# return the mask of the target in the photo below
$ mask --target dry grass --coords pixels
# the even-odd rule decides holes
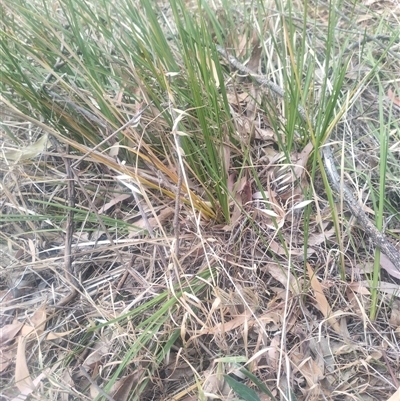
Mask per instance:
[[[373,220],[378,209],[382,172],[378,166],[383,154],[387,156],[383,217],[388,235],[399,249],[400,215],[400,149],[399,30],[393,29],[397,37],[380,37],[384,14],[387,26],[399,26],[399,5],[394,2],[374,2],[369,6],[344,3],[336,32],[350,32],[346,46],[350,58],[341,90],[350,95],[339,98],[334,108],[343,117],[325,129],[316,143],[297,115],[297,106],[266,91],[246,77],[241,76],[221,57],[230,118],[219,107],[224,131],[220,138],[209,135],[220,159],[216,176],[209,173],[206,157],[189,162],[188,141],[193,140],[203,155],[209,142],[199,142],[203,126],[189,97],[181,115],[174,101],[183,101],[176,88],[182,88],[191,75],[184,69],[185,54],[170,43],[182,75],[165,79],[164,91],[156,78],[140,76],[139,68],[121,68],[117,75],[129,73],[116,93],[108,88],[109,116],[88,101],[82,89],[79,106],[90,112],[89,117],[73,113],[53,96],[54,115],[41,120],[25,99],[13,104],[3,96],[1,187],[1,316],[0,383],[2,400],[175,400],[235,399],[250,400],[387,400],[400,386],[400,327],[399,274],[381,254],[380,283],[373,282],[374,251],[366,235],[339,199],[331,208],[314,150],[326,140],[334,143],[339,167]],[[226,36],[224,46],[237,50],[235,54],[288,92],[286,65],[275,48],[283,47],[290,61],[290,43],[278,43],[284,37],[278,6],[269,2],[270,13],[261,21],[269,39],[260,45],[269,51],[267,63],[257,52],[257,28],[250,15],[237,10],[216,10],[222,25],[230,15],[238,29]],[[307,80],[307,59],[302,68],[308,89],[301,93],[290,92],[291,97],[298,95],[311,118],[323,118],[319,105],[329,111],[324,87],[324,28],[328,29],[326,3],[308,7],[308,51],[317,54],[313,77]],[[123,116],[135,117],[144,103],[149,104],[137,124],[111,136],[122,124]],[[293,30],[302,37],[302,4],[293,4]],[[157,18],[173,25],[172,9],[165,5]],[[365,28],[373,32],[367,41],[356,43]],[[124,101],[125,92],[135,92],[134,106]],[[66,86],[53,84],[55,93],[66,97]],[[212,127],[220,122],[209,113],[204,124]],[[387,152],[383,153],[381,127],[385,128]],[[43,135],[50,135],[48,144],[36,143]],[[92,148],[105,139],[106,147]],[[86,128],[79,140],[75,133]],[[100,46],[108,44],[101,34]]]

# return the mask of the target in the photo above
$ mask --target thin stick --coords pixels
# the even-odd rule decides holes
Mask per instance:
[[[75,196],[75,188],[72,170],[71,170],[69,158],[63,157],[65,165],[67,177],[68,203],[67,223],[65,245],[64,268],[64,274],[71,287],[71,293],[64,297],[57,303],[56,308],[62,307],[72,301],[76,297],[78,293],[77,289],[79,284],[72,265],[73,261],[72,250],[72,245],[74,230],[74,218]],[[68,152],[68,144],[67,146],[67,154]]]

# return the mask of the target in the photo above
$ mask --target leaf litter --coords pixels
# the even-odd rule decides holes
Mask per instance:
[[[382,294],[382,312],[389,315],[374,322],[368,319],[370,287],[365,271],[360,268],[356,278],[352,270],[348,283],[338,279],[334,261],[337,256],[329,253],[327,244],[335,241],[333,226],[325,218],[310,222],[308,243],[313,247],[304,266],[301,212],[307,206],[323,207],[324,199],[305,200],[303,194],[310,185],[317,187],[317,182],[311,183],[306,173],[312,146],[308,143],[301,152],[291,151],[289,159],[276,151],[278,143],[276,132],[268,125],[268,119],[258,107],[260,92],[246,81],[237,93],[238,82],[229,87],[228,97],[236,130],[242,147],[252,147],[253,165],[261,181],[257,184],[249,168],[240,179],[230,163],[235,152],[228,146],[224,151],[226,168],[230,175],[229,188],[232,192],[231,221],[220,230],[202,221],[202,235],[211,239],[206,241],[196,235],[195,216],[190,215],[190,209],[182,209],[183,231],[181,236],[182,272],[188,279],[209,267],[211,261],[220,267],[219,278],[203,279],[208,287],[197,295],[182,295],[176,308],[169,311],[170,318],[160,332],[126,363],[123,375],[109,387],[113,400],[127,400],[130,394],[144,394],[143,399],[149,399],[155,391],[157,399],[198,399],[189,392],[195,392],[206,399],[231,399],[235,396],[224,375],[230,373],[230,363],[218,355],[243,356],[242,363],[261,378],[277,398],[295,388],[297,400],[329,399],[394,400],[398,377],[399,294],[397,281],[379,283]],[[2,327],[1,342],[3,383],[13,382],[22,400],[39,391],[49,372],[36,366],[32,361],[67,360],[72,351],[77,352],[72,361],[54,376],[60,379],[54,399],[62,399],[61,390],[65,386],[94,399],[101,395],[112,374],[127,354],[127,344],[140,344],[138,337],[151,327],[143,325],[155,309],[150,300],[167,288],[168,275],[160,274],[157,268],[157,252],[171,248],[172,236],[149,238],[122,228],[113,244],[102,245],[103,232],[75,254],[83,286],[78,299],[69,307],[54,312],[52,301],[64,294],[66,285],[59,270],[64,255],[51,255],[50,249],[65,246],[62,238],[44,236],[43,241],[48,257],[44,267],[33,240],[29,239],[21,255],[13,254],[15,270],[28,263],[31,283],[53,283],[38,289],[43,295],[12,293],[2,306],[15,320]],[[145,210],[151,229],[157,232],[171,232],[172,208],[160,194],[160,206],[155,213],[156,204]],[[131,193],[110,194],[97,211],[106,216],[113,215],[119,205],[137,209]],[[180,331],[171,349],[155,354],[164,333],[170,335],[177,327]],[[249,64],[256,71],[261,63],[258,42],[252,42]],[[148,307],[133,317],[126,317],[126,305],[135,306],[136,299],[139,306],[150,299]],[[248,38],[239,35],[238,57],[247,54]],[[115,269],[115,252],[120,252],[124,263],[132,268]],[[382,267],[393,277],[399,279],[389,262],[381,257]],[[19,160],[29,160],[46,150],[38,140],[40,147]],[[116,188],[106,182],[99,182],[99,191],[106,194]],[[146,229],[145,218],[138,215],[136,222],[138,229]],[[363,262],[356,257],[348,263],[354,269]],[[88,184],[96,178],[87,173],[82,177]],[[397,98],[390,89],[387,96],[396,104]],[[89,372],[89,378],[76,370],[79,366]],[[153,359],[161,355],[165,361],[157,365]],[[175,173],[170,172],[164,180],[168,181]],[[129,183],[129,190],[141,192]],[[18,203],[8,198],[14,209]],[[124,209],[124,219],[132,218]],[[255,228],[248,223],[251,219],[257,224]],[[124,320],[124,327],[119,326],[119,319]],[[248,389],[255,384],[247,381]],[[255,396],[263,398],[258,390]]]

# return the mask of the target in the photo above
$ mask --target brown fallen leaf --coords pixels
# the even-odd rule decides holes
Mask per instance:
[[[251,55],[249,60],[247,64],[247,67],[251,70],[255,72],[259,72],[260,63],[262,51],[262,46],[260,46],[260,40],[255,30],[253,32],[252,43],[252,47],[253,47]]]
[[[286,288],[289,283],[289,290],[295,295],[301,295],[301,287],[297,279],[290,272],[286,271],[281,267],[276,264],[269,263],[261,268],[263,270],[269,273]]]
[[[227,95],[228,103],[234,106],[239,106],[241,102],[246,102],[248,97],[249,97],[249,93],[248,92],[244,92],[240,93],[228,93]]]
[[[46,303],[45,301],[36,311],[32,316],[30,319],[31,324],[32,324],[35,329],[38,336],[42,334],[44,331],[46,321],[47,317],[46,307]]]
[[[380,263],[381,267],[385,270],[393,277],[400,279],[400,273],[395,266],[389,259],[385,254],[381,253],[380,256]]]
[[[113,197],[110,201],[105,204],[99,209],[98,214],[102,214],[106,212],[109,209],[119,203],[131,197],[131,194],[120,194],[120,195]]]
[[[400,107],[400,98],[395,96],[395,95],[391,88],[389,86],[387,96],[392,100],[394,104]]]
[[[26,347],[27,339],[33,335],[39,336],[44,332],[44,328],[47,317],[46,308],[46,303],[43,303],[30,318],[31,325],[25,324],[21,329],[21,334],[18,339],[17,353],[16,357],[15,374],[15,378],[16,386],[21,393],[19,397],[22,399],[26,398],[36,387],[30,376],[26,359]]]
[[[14,348],[9,350],[0,352],[0,373],[5,372],[7,368],[11,365],[15,357],[15,350]]]
[[[110,345],[110,341],[106,339],[101,339],[91,348],[95,349],[89,354],[85,360],[82,365],[84,369],[90,370],[94,368],[109,351]]]
[[[269,311],[265,313],[258,317],[258,321],[262,323],[269,331],[276,331],[281,330],[282,326],[282,311]]]
[[[241,326],[247,321],[251,318],[251,312],[246,309],[244,313],[243,314],[232,319],[226,322],[219,323],[213,327],[209,327],[201,330],[201,334],[208,334],[225,333],[235,329]]]
[[[394,297],[400,297],[399,290],[399,285],[395,283],[391,283],[385,282],[381,281],[383,282],[380,282],[379,287],[380,292],[382,292]],[[366,287],[370,287],[371,285],[372,284],[368,281],[361,281],[362,284]]]
[[[306,358],[302,352],[297,352],[295,351],[291,353],[290,359],[294,364],[301,375],[305,378],[310,389],[316,387],[323,378],[324,374],[323,367],[322,368],[317,364],[315,360],[310,357]]]
[[[31,393],[35,388],[34,384],[31,378],[28,368],[26,358],[26,336],[19,336],[18,343],[16,360],[15,371],[15,382],[16,386],[22,395],[27,395]]]
[[[215,369],[209,369],[204,372],[205,379],[202,390],[204,391],[204,395],[212,399],[221,399],[221,396],[221,395],[227,397],[231,391],[229,386],[224,379],[224,375],[216,372]],[[227,398],[222,398],[223,400]]]
[[[68,331],[62,332],[51,332],[47,334],[46,339],[47,340],[54,340],[59,339],[67,335],[68,335],[77,330],[80,330],[78,329],[73,329]]]
[[[392,304],[392,309],[389,321],[390,324],[396,327],[400,327],[400,301],[398,300],[394,300]]]
[[[4,345],[9,341],[15,338],[15,337],[20,331],[24,324],[16,321],[11,324],[5,326],[1,328],[0,333],[0,345]]]
[[[138,231],[138,228],[147,229],[147,224],[153,229],[155,229],[160,225],[162,226],[164,222],[170,218],[174,213],[173,209],[169,207],[165,207],[160,213],[157,217],[152,217],[147,219],[147,223],[146,223],[143,218],[138,221],[134,223],[133,228],[129,234],[129,238],[130,238],[134,237],[141,233],[139,229]]]
[[[112,396],[113,400],[118,401],[127,401],[130,395],[131,390],[139,384],[142,377],[144,373],[144,369],[139,366],[138,370],[131,374],[124,377],[116,382],[113,387],[111,391]]]
[[[30,391],[25,392],[27,393],[22,393],[20,394],[16,397],[11,400],[12,401],[25,401],[30,395],[32,391],[38,387],[41,381],[49,375],[50,371],[47,369],[41,373],[32,381],[33,383],[33,389]]]
[[[278,369],[279,351],[280,343],[281,339],[279,335],[275,335],[272,339],[267,351],[266,358],[269,367],[273,369]]]
[[[362,295],[370,295],[370,291],[364,286],[362,282],[354,282],[347,285],[351,288],[350,289]]]
[[[233,194],[235,201],[233,205],[233,210],[229,226],[229,230],[226,228],[224,228],[225,231],[229,231],[233,229],[241,217],[243,213],[242,208],[245,203],[243,200],[246,194],[245,188],[248,184],[248,179],[245,174],[233,187]]]
[[[311,267],[309,263],[307,263],[307,270],[309,275],[310,281],[311,286],[314,292],[314,296],[316,301],[316,305],[327,321],[337,333],[341,332],[339,323],[337,322],[336,318],[332,316],[332,311],[330,306],[323,292],[322,286],[319,282],[317,277]]]

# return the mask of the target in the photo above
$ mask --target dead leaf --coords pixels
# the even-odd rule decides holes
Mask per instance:
[[[3,372],[5,372],[8,367],[10,366],[14,359],[15,355],[15,348],[12,349],[7,351],[1,351],[0,354],[0,373]]]
[[[231,147],[225,144],[225,140],[222,148],[223,156],[223,163],[224,175],[228,177],[229,173],[231,166]],[[229,139],[226,139],[226,143],[229,143]],[[226,133],[225,137],[229,136]]]
[[[390,324],[396,327],[400,327],[400,301],[398,300],[394,300],[392,304],[392,309],[389,321]]]
[[[242,204],[245,205],[252,200],[252,194],[251,185],[250,181],[249,181],[246,176],[246,181],[242,191],[241,190],[240,194],[242,198]]]
[[[295,295],[301,295],[301,288],[297,279],[289,272],[285,270],[279,266],[275,264],[270,263],[260,268],[265,271],[271,274],[271,276],[281,283],[285,288],[286,288],[289,283],[289,290]]]
[[[395,95],[391,88],[389,86],[388,90],[388,94],[387,94],[389,98],[390,99],[392,100],[394,104],[400,107],[400,98],[395,96]]]
[[[170,357],[169,362],[165,367],[165,373],[169,380],[181,380],[185,379],[192,378],[194,374],[189,364],[179,356],[179,353],[170,353]]]
[[[369,21],[373,19],[373,15],[369,14],[360,14],[356,20],[355,23],[358,25],[360,25],[364,22]],[[363,25],[365,25],[364,23]]]
[[[230,182],[232,195],[235,200],[233,203],[233,209],[229,225],[224,226],[224,231],[231,231],[237,223],[241,217],[243,213],[242,211],[242,207],[246,202],[249,195],[249,190],[251,191],[250,184],[247,178],[246,174],[241,178],[239,182],[235,183],[233,181],[234,176],[231,173],[230,177],[231,183]],[[251,198],[251,192],[250,196]]]
[[[20,331],[24,324],[16,321],[11,324],[5,326],[1,328],[0,333],[0,344],[4,345],[9,341],[15,338],[15,337]]]
[[[243,314],[232,319],[226,322],[223,322],[216,325],[212,328],[207,329],[207,334],[225,333],[235,329],[241,326],[247,321],[251,318],[251,312],[246,309],[244,313]],[[202,329],[202,334],[204,334],[203,331]]]
[[[43,303],[39,309],[34,313],[30,319],[30,322],[34,325],[32,326],[36,329],[36,333],[39,337],[44,331],[44,329],[47,317],[46,308],[46,303]]]
[[[82,365],[84,369],[89,370],[93,369],[109,351],[109,342],[106,340],[99,340],[94,346],[94,351],[93,351],[89,354],[85,360]]]
[[[237,56],[240,58],[246,54],[246,50],[248,41],[247,39],[247,35],[242,35],[242,34],[238,36],[239,41],[240,40],[237,47]]]
[[[334,329],[338,333],[340,333],[340,326],[335,317],[332,316],[332,311],[330,306],[323,292],[322,286],[319,282],[317,277],[311,267],[309,263],[306,263],[312,289],[313,289],[316,302],[316,306],[320,311],[323,315],[327,321]]]
[[[385,254],[381,253],[380,256],[380,263],[381,267],[385,270],[392,276],[398,279],[400,279],[400,273],[395,266],[389,259]]]
[[[306,358],[301,352],[297,352],[293,351],[290,355],[291,360],[294,364],[299,372],[306,380],[309,387],[312,388],[319,383],[320,380],[324,377],[324,373],[320,366],[310,357]]]
[[[286,156],[283,154],[278,154],[276,158],[271,161],[270,181],[276,188],[276,192],[278,192],[281,199],[286,200],[296,195],[296,198],[301,198],[296,201],[300,201],[302,196],[302,192],[301,187],[305,187],[309,184],[308,183],[305,177],[306,166],[310,154],[313,149],[313,145],[310,141],[300,153],[293,152],[290,156],[290,163],[285,162]],[[294,189],[293,184],[297,183]],[[301,186],[297,185],[301,182]]]
[[[260,41],[259,37],[256,33],[255,31],[253,32],[252,45],[253,49],[249,60],[247,64],[247,67],[254,72],[258,72],[260,64],[262,49],[260,45]]]
[[[131,195],[129,194],[120,194],[112,199],[101,208],[100,209],[97,213],[102,214],[112,207],[121,202],[131,197]]]
[[[255,212],[254,218],[259,225],[266,225],[270,229],[276,231],[282,228],[285,222],[286,214],[282,207],[279,206],[279,204],[269,187],[269,198],[271,201],[261,201],[259,202],[266,206],[264,208],[258,207],[254,208]]]
[[[372,69],[368,67],[363,65],[357,64],[355,66],[349,67],[345,75],[347,79],[356,79],[360,80],[368,74],[369,74],[371,70]]]
[[[113,387],[111,391],[112,396],[113,400],[118,401],[127,401],[130,395],[131,390],[138,385],[144,372],[143,368],[139,367],[136,372],[124,377],[116,382]]]
[[[253,139],[255,130],[255,121],[243,115],[237,113],[232,110],[231,112],[236,130],[240,140],[245,146],[249,146],[250,141]]]
[[[228,396],[231,391],[229,385],[225,382],[223,374],[219,372],[215,372],[214,369],[209,369],[204,372],[205,379],[202,390],[204,391],[204,395],[212,399],[221,399],[220,395],[224,396]],[[227,398],[222,398],[225,399]]]
[[[266,358],[269,367],[273,369],[278,369],[279,350],[280,346],[281,338],[278,334],[272,338],[272,339],[267,351]]]
[[[308,240],[308,245],[311,246],[317,246],[329,239],[335,234],[335,232],[334,228],[330,228],[332,229],[322,231],[321,233],[311,233]]]
[[[119,150],[120,150],[120,146],[119,142],[115,142],[109,149],[109,155],[110,157],[114,157],[118,156]]]
[[[271,311],[263,314],[258,318],[258,321],[262,323],[270,331],[277,331],[281,329],[282,327],[282,311],[276,312],[278,311]],[[258,331],[257,328],[256,331]]]
[[[37,388],[40,382],[49,375],[50,371],[46,369],[45,371],[44,371],[37,377],[33,380],[33,387],[34,389]],[[23,401],[27,399],[30,395],[33,390],[26,393],[22,393],[10,401]]]
[[[254,138],[268,143],[276,143],[277,141],[277,137],[275,131],[270,127],[265,128],[263,129],[256,127],[255,126],[254,134]]]
[[[241,102],[246,102],[246,100],[249,96],[250,95],[246,92],[241,92],[243,93],[228,93],[227,95],[228,103],[234,106],[239,106]]]
[[[51,332],[46,336],[46,340],[54,340],[59,339],[68,335],[77,330],[79,329],[73,329],[68,331],[62,332]]]
[[[34,384],[30,376],[27,364],[26,357],[26,336],[19,336],[18,343],[16,360],[15,371],[15,382],[16,386],[22,395],[29,395],[35,388]]]
[[[11,149],[0,152],[0,157],[10,161],[14,161],[16,162],[34,158],[40,154],[47,149],[48,143],[48,134],[44,134],[38,141],[31,145],[18,149]]]
[[[138,221],[134,223],[134,227],[133,230],[130,230],[129,238],[131,238],[140,234],[140,232],[137,228],[143,229],[147,229],[147,224],[152,228],[152,229],[156,229],[160,225],[162,226],[164,222],[170,218],[174,213],[173,209],[169,207],[165,207],[160,213],[157,217],[152,217],[147,219],[147,223],[146,223],[142,217],[139,221]]]
[[[351,290],[358,293],[362,295],[370,295],[370,291],[364,286],[362,282],[353,282],[348,285]]]
[[[26,359],[26,343],[28,338],[32,335],[40,336],[44,332],[44,328],[47,317],[46,310],[46,303],[43,303],[30,318],[31,325],[25,324],[21,329],[21,334],[18,339],[17,353],[16,357],[15,374],[15,379],[16,385],[20,393],[18,399],[25,399],[36,387],[42,376],[40,376],[33,381],[30,376]]]
[[[356,313],[361,315],[362,317],[365,313],[365,311],[361,310],[362,303],[360,299],[359,300],[360,296],[357,295],[351,288],[347,287],[346,290],[346,294],[348,301],[349,301],[353,311]]]
[[[399,401],[400,399],[400,386],[397,390],[387,401]]]
[[[385,282],[380,282],[379,285],[379,291],[390,295],[396,297],[400,297],[399,286],[398,284]],[[371,284],[370,282],[366,281],[361,281],[362,285],[369,288]]]
[[[269,241],[269,247],[275,254],[280,255],[286,255],[287,251],[292,255],[295,256],[300,256],[304,254],[304,251],[301,249],[289,248],[286,252],[285,248],[276,241],[272,239],[272,240]]]

